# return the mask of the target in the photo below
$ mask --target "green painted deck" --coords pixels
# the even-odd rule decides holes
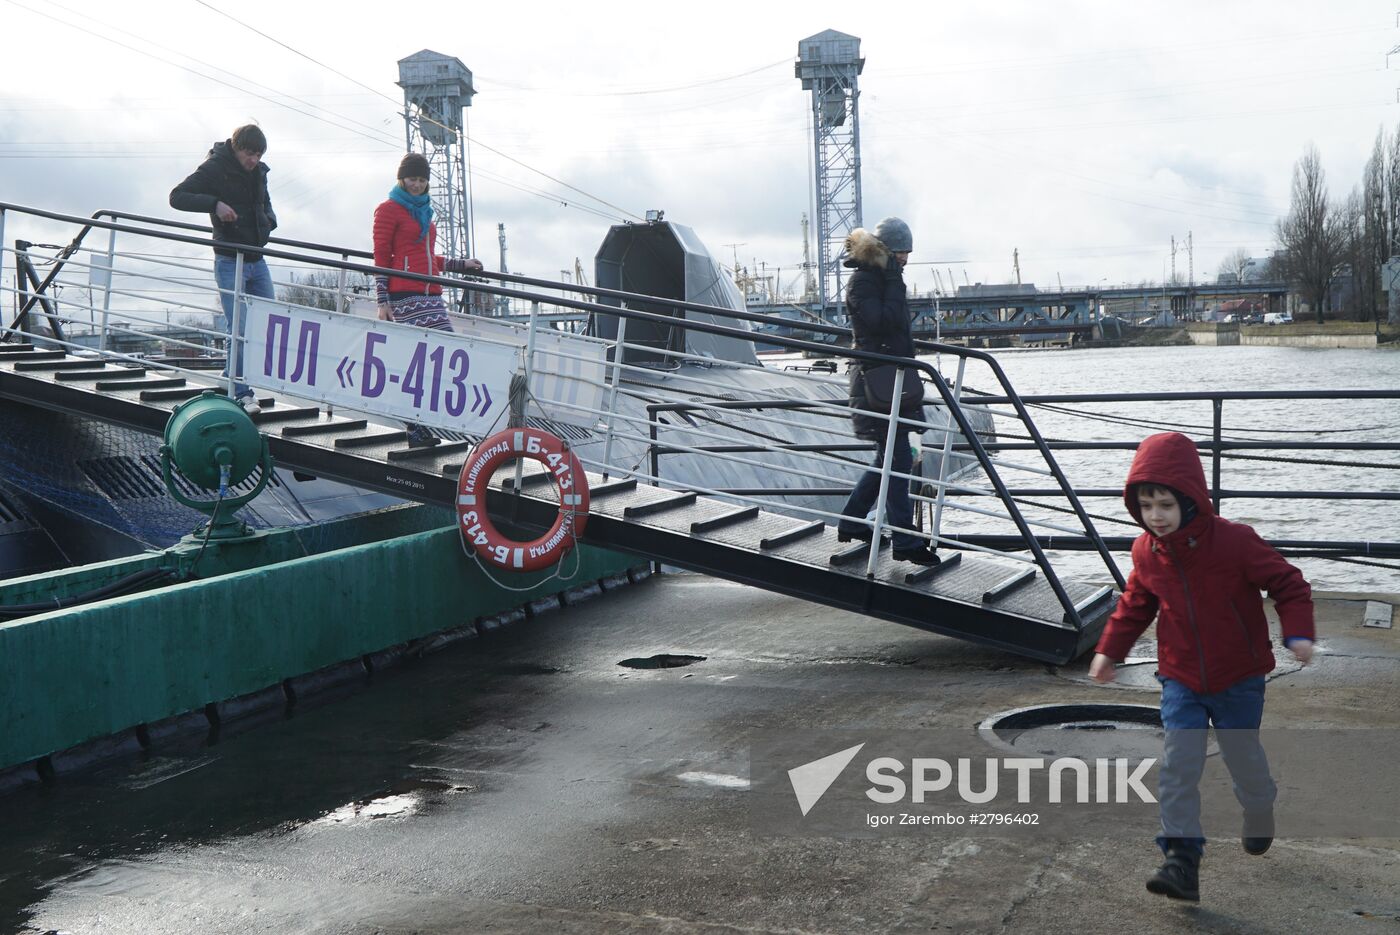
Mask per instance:
[[[263,689],[288,679],[486,617],[624,572],[638,559],[582,544],[552,571],[496,577],[515,591],[497,585],[463,550],[449,511],[409,505],[315,527],[314,537],[292,529],[268,532],[240,545],[210,546],[199,562],[200,579],[0,624],[0,657],[6,677],[0,681],[0,769],[34,760],[75,745]],[[131,559],[20,579],[0,585],[0,604],[19,604],[81,593],[150,567],[176,569],[192,560],[197,543]]]

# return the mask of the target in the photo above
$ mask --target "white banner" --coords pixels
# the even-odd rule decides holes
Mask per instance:
[[[511,378],[520,368],[520,350],[458,334],[368,319],[249,297],[243,351],[244,380],[252,385],[332,405],[471,434],[484,434],[505,424]]]
[[[606,404],[607,344],[599,340],[551,330],[546,324],[536,329],[530,391],[532,402],[531,415],[539,411],[552,421],[591,429],[595,428]],[[529,326],[517,323],[477,318],[453,317],[454,328],[495,343],[520,346],[523,350],[529,339]]]

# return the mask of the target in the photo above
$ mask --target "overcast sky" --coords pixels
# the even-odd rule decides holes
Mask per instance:
[[[799,40],[830,27],[859,37],[866,64],[859,80],[865,222],[901,214],[914,228],[915,256],[973,282],[1009,282],[1016,248],[1024,281],[1046,286],[1162,279],[1176,236],[1178,271],[1187,274],[1187,232],[1192,233],[1195,278],[1213,277],[1224,255],[1241,246],[1260,256],[1271,248],[1274,220],[1287,209],[1291,168],[1309,142],[1317,144],[1332,192],[1341,198],[1356,184],[1378,130],[1400,123],[1400,54],[1395,3],[1219,0],[865,4],[701,2],[358,3],[168,0],[0,0],[7,39],[0,74],[0,200],[85,215],[101,207],[172,217],[167,194],[233,126],[256,119],[269,136],[268,162],[281,236],[369,248],[371,211],[389,190],[405,143],[396,61],[425,48],[457,57],[473,71],[478,93],[468,113],[478,256],[497,269],[496,224],[506,224],[511,269],[555,280],[579,258],[592,281],[592,256],[610,224],[657,207],[694,230],[725,263],[764,264],[788,286],[802,257],[800,217],[810,210],[810,102],[792,71]],[[923,292],[934,285],[932,266],[915,266],[914,283]],[[14,218],[5,237],[26,236]]]

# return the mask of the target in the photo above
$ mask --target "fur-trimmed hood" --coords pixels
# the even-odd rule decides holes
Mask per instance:
[[[846,237],[844,251],[847,256],[843,263],[845,267],[883,269],[886,265],[891,253],[882,242],[871,232],[863,228],[856,228]]]

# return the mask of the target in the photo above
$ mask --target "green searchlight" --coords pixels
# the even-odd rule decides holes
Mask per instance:
[[[271,478],[273,464],[267,441],[241,406],[214,389],[207,389],[200,395],[184,402],[175,408],[165,428],[160,453],[163,478],[172,497],[184,506],[209,514],[211,519],[203,531],[205,539],[229,541],[250,536],[246,525],[232,515],[259,495]],[[201,502],[186,497],[172,480],[172,463],[193,485],[217,492],[217,500]],[[233,497],[228,496],[229,488],[244,481],[261,465],[261,478],[250,492]]]

